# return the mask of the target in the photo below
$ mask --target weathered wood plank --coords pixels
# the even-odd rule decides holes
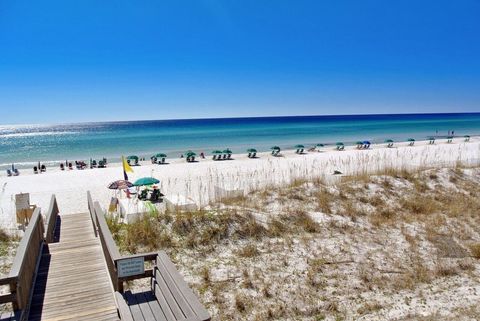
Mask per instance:
[[[54,241],[54,237],[55,229],[57,226],[57,219],[59,211],[55,195],[52,195],[49,208],[48,209],[46,214],[46,218],[45,222],[46,226],[45,231],[45,239],[47,243],[51,243]]]
[[[170,276],[175,280],[175,284],[181,292],[183,296],[187,301],[188,303],[200,320],[210,320],[210,316],[208,312],[200,302],[193,292],[188,286],[183,278],[170,260],[166,253],[164,251],[160,251],[157,258],[157,266],[164,266],[168,271]]]
[[[87,213],[79,215],[60,215],[59,242],[49,244],[45,255],[42,255],[32,298],[29,320],[118,320],[117,310],[102,251],[100,240],[95,237],[91,227],[92,223]]]
[[[136,299],[134,296],[130,291],[126,291],[124,294],[125,300],[126,300],[131,312],[132,318],[133,316],[134,321],[143,321],[145,320],[139,306],[138,307]]]

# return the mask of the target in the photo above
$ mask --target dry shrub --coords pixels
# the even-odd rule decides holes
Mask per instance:
[[[324,213],[329,214],[331,213],[331,205],[334,200],[334,196],[325,188],[321,188],[313,195],[316,199],[316,204],[317,210]]]
[[[363,306],[358,309],[357,308],[357,313],[361,315],[369,314],[373,313],[382,309],[383,307],[380,303],[376,302],[368,302],[363,305]]]
[[[434,212],[438,209],[438,206],[434,200],[434,199],[428,196],[424,196],[419,194],[415,194],[412,196],[403,198],[401,201],[401,206],[406,210],[414,214],[430,214]]]
[[[373,206],[374,207],[381,207],[385,206],[385,202],[382,197],[381,195],[376,195],[372,197],[368,200],[369,204]]]
[[[210,270],[207,266],[203,266],[200,271],[200,275],[204,283],[208,285],[209,284],[211,283],[211,275]]]
[[[396,213],[393,209],[389,208],[382,208],[378,210],[372,215],[371,215],[369,219],[370,223],[376,227],[378,227],[390,224],[395,219],[397,214]]]
[[[11,239],[10,235],[7,232],[0,228],[0,242],[9,242]]]
[[[235,296],[234,301],[235,299],[235,307],[239,312],[244,313],[246,312],[248,307],[249,307],[250,303],[249,299],[244,295],[239,293],[238,292]]]
[[[300,209],[295,212],[290,214],[291,215],[282,215],[281,218],[288,223],[289,223],[309,233],[315,233],[320,231],[320,227],[318,223],[306,212]]]
[[[146,216],[129,224],[125,224],[125,232],[124,245],[127,251],[132,253],[136,253],[138,247],[144,247],[148,251],[152,251],[158,249],[159,243],[158,245],[157,241],[160,235],[160,231],[157,226],[153,224],[151,219]]]
[[[448,277],[456,275],[459,273],[457,268],[456,267],[452,265],[448,265],[444,263],[437,262],[435,269],[435,275],[439,277]]]
[[[470,250],[472,254],[473,257],[477,259],[480,259],[480,243],[478,243],[470,245]]]
[[[238,254],[240,257],[251,258],[259,255],[260,253],[257,248],[254,244],[249,244],[239,250],[238,253]]]
[[[239,225],[235,233],[238,236],[243,239],[248,238],[259,239],[266,235],[267,233],[266,229],[260,224],[256,220],[251,214],[248,214],[244,217],[239,216],[240,220]]]
[[[268,230],[269,236],[274,237],[279,237],[283,235],[288,231],[288,227],[281,221],[279,219],[271,218],[268,225]]]

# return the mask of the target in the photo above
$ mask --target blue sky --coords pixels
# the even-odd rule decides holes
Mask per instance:
[[[480,0],[442,1],[301,1],[218,0],[92,1],[42,1],[0,0],[0,123],[48,123],[107,120],[193,118],[273,115],[306,115],[416,112],[457,112],[480,111]]]

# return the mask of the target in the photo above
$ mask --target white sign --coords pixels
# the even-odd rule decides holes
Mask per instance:
[[[144,273],[144,257],[140,257],[136,258],[124,259],[117,261],[117,265],[118,277],[123,278],[121,277],[126,277],[135,275],[139,275]]]
[[[15,197],[16,209],[18,210],[29,209],[30,207],[30,200],[29,193],[24,193],[22,194],[16,194]]]

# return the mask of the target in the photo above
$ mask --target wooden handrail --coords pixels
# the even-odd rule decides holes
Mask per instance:
[[[9,285],[9,293],[0,296],[1,303],[12,302],[14,310],[23,310],[27,307],[33,285],[33,281],[44,240],[44,224],[40,208],[36,208],[23,237],[20,242],[8,276],[0,278],[0,285]]]
[[[123,283],[126,281],[153,276],[153,269],[146,269],[143,274],[125,277],[118,277],[118,261],[125,259],[144,257],[144,261],[155,261],[158,255],[158,252],[152,252],[122,256],[119,251],[113,238],[105,219],[105,214],[98,202],[93,202],[91,196],[90,192],[87,192],[87,197],[89,204],[90,213],[97,229],[97,234],[100,238],[102,248],[109,272],[110,277],[115,291],[123,292]]]
[[[48,243],[52,243],[54,240],[54,236],[56,225],[58,214],[59,213],[58,206],[55,195],[52,195],[49,208],[46,215],[46,222],[45,241]]]
[[[90,191],[87,191],[87,197],[88,207],[92,223],[95,236],[97,237],[98,235],[96,222],[95,215],[95,210],[93,201],[91,195]]]

